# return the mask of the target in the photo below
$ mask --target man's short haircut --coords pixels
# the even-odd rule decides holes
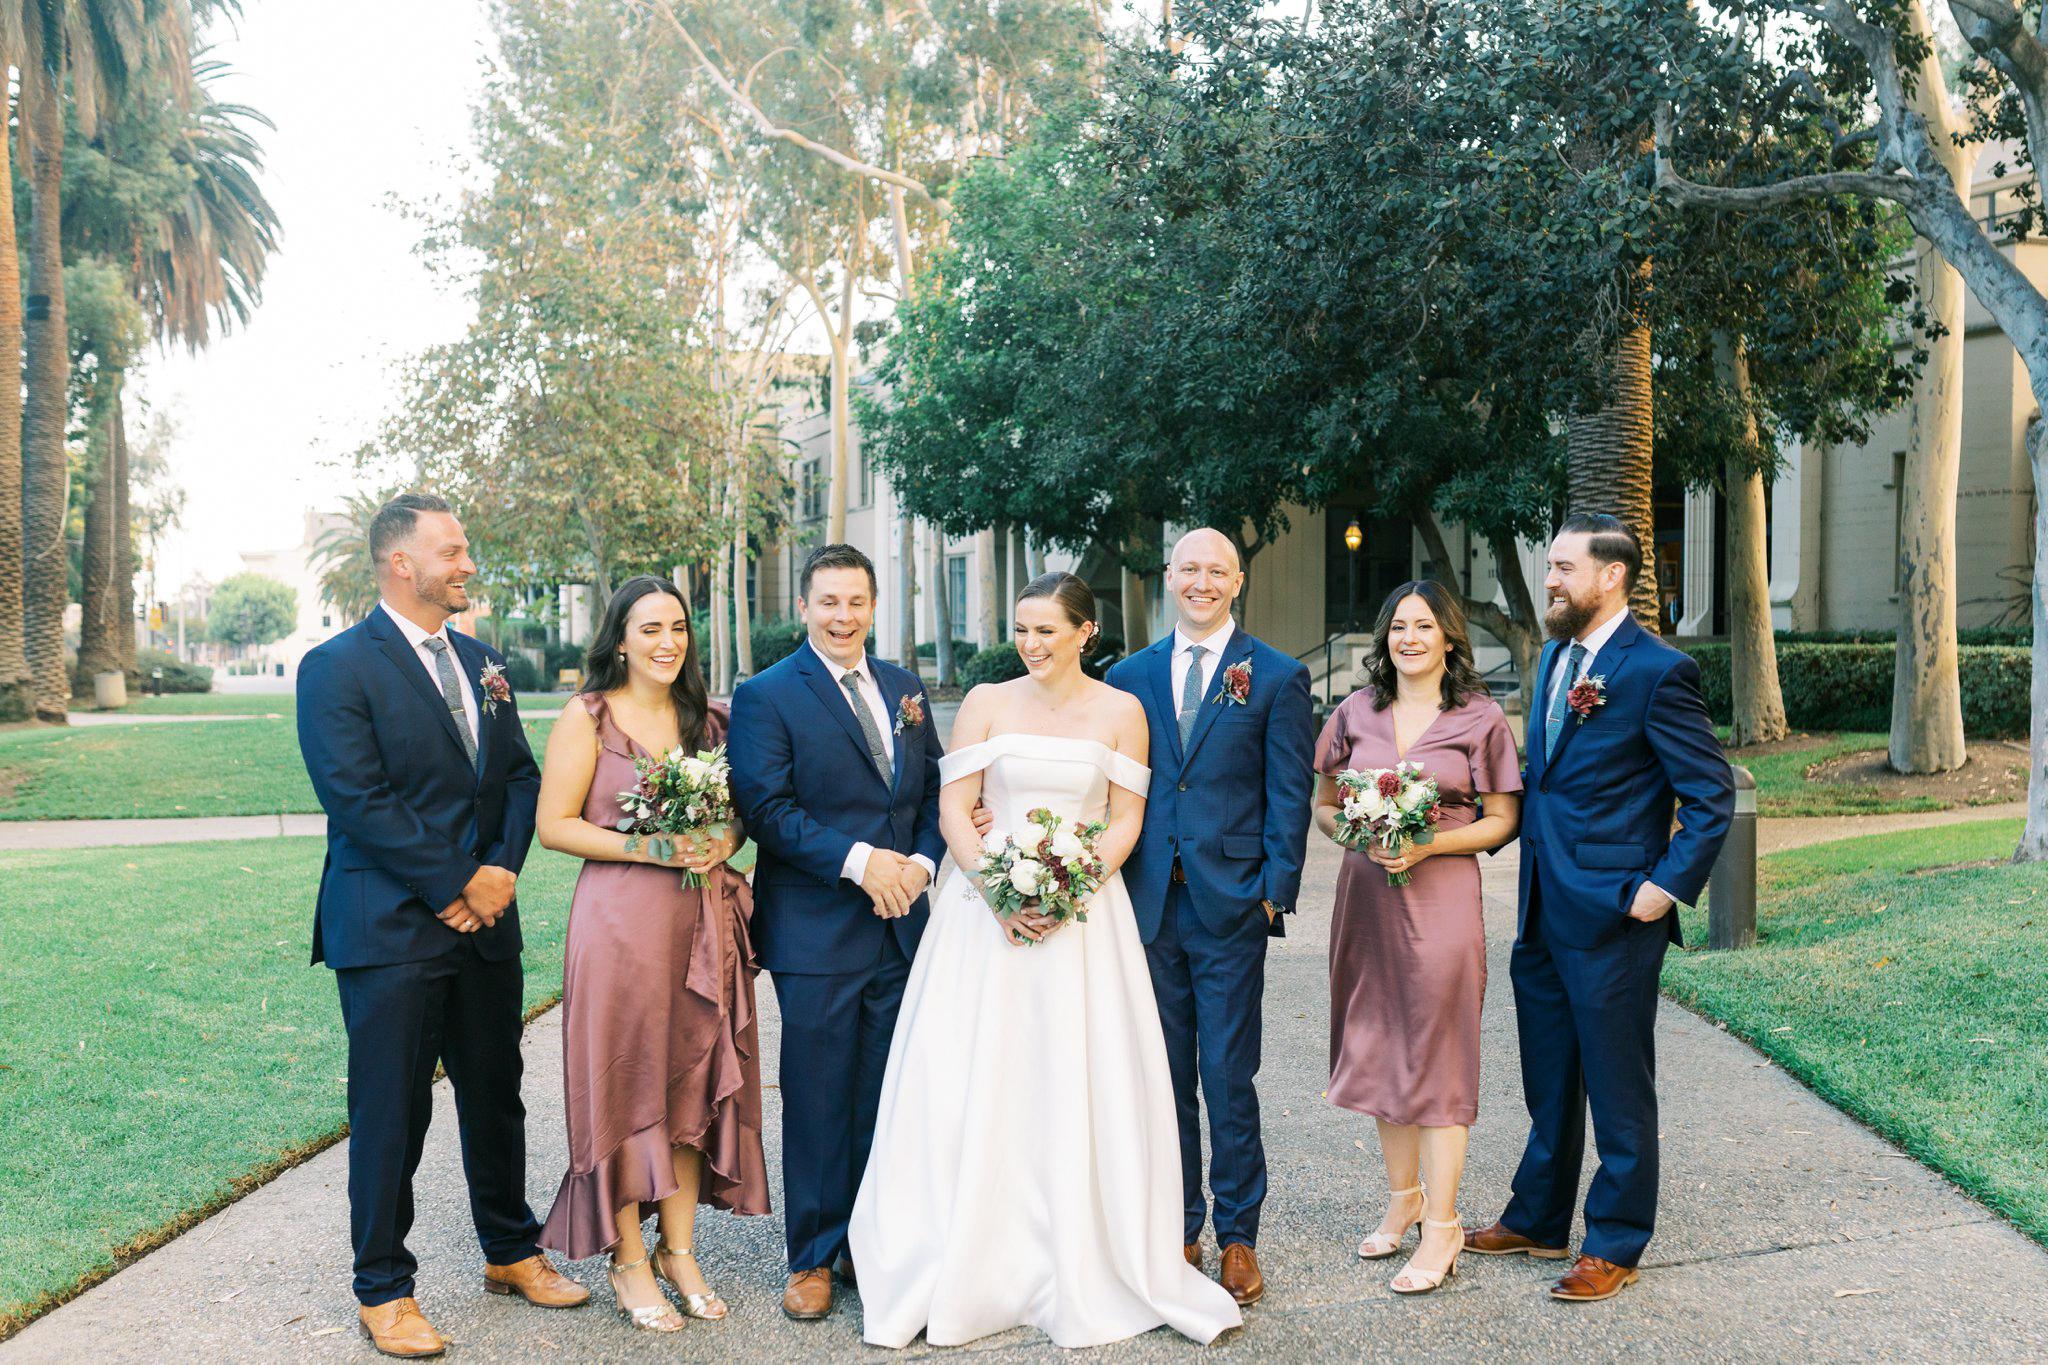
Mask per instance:
[[[871,599],[879,593],[874,565],[866,555],[855,547],[845,544],[828,544],[814,549],[805,561],[800,577],[800,598],[808,602],[813,574],[818,570],[837,569],[859,569],[865,572],[869,582]]]
[[[381,567],[391,549],[411,536],[421,512],[449,513],[453,510],[446,501],[435,495],[422,493],[404,493],[393,498],[378,509],[367,528],[371,559]]]
[[[1643,556],[1640,542],[1631,528],[1619,518],[1605,513],[1579,512],[1568,516],[1558,528],[1558,535],[1581,533],[1587,534],[1589,554],[1603,563],[1622,563],[1625,568],[1625,590],[1632,592],[1642,572]]]

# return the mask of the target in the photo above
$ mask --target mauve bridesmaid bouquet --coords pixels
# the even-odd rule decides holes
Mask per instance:
[[[629,835],[625,851],[634,852],[644,837],[651,856],[665,863],[674,855],[679,837],[702,839],[730,824],[735,812],[724,744],[711,751],[689,755],[680,745],[661,755],[634,759],[639,780],[634,787],[617,794],[623,815],[616,827]],[[706,876],[685,869],[682,884],[698,889],[708,884]]]
[[[1342,803],[1336,837],[1345,847],[1356,849],[1373,842],[1395,857],[1409,844],[1427,844],[1433,840],[1439,816],[1439,791],[1434,779],[1425,775],[1420,763],[1404,761],[1390,769],[1346,770],[1337,777]],[[1389,885],[1404,886],[1411,882],[1410,873],[1389,871]]]

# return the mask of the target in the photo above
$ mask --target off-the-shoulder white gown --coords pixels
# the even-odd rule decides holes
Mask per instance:
[[[1183,1259],[1180,1155],[1163,1034],[1132,907],[1119,874],[1097,892],[1086,922],[1066,925],[1039,946],[1014,947],[969,880],[955,871],[939,895],[914,962],[890,1052],[871,1154],[849,1227],[868,1343],[901,1348],[923,1331],[931,1344],[959,1344],[1019,1325],[1037,1327],[1063,1347],[1099,1346],[1164,1324],[1204,1344],[1242,1320],[1230,1295]],[[1015,828],[1042,805],[1075,825],[1105,816],[1110,783],[1144,794],[1149,770],[1095,740],[1008,733],[948,755],[940,763],[944,782],[985,769],[983,795],[1000,831]]]

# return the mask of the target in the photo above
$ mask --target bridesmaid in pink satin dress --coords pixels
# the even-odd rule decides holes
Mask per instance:
[[[1390,1285],[1399,1294],[1430,1292],[1453,1272],[1463,1238],[1455,1206],[1470,1125],[1477,1119],[1481,1010],[1486,974],[1478,853],[1497,850],[1517,834],[1522,783],[1512,731],[1474,668],[1466,623],[1456,600],[1434,581],[1414,581],[1394,590],[1379,613],[1368,663],[1369,684],[1337,706],[1317,744],[1316,826],[1334,839],[1341,805],[1336,778],[1345,769],[1391,768],[1399,761],[1418,762],[1438,784],[1442,811],[1435,839],[1392,857],[1379,847],[1347,851],[1340,871],[1331,930],[1331,1102],[1376,1118],[1391,1193],[1386,1214],[1358,1250],[1363,1259],[1385,1259],[1398,1253],[1409,1227],[1423,1226],[1418,1250]],[[1407,887],[1388,884],[1396,870],[1411,874]]]
[[[707,1284],[694,1256],[694,1213],[699,1202],[743,1214],[768,1214],[754,983],[756,968],[747,933],[752,897],[744,877],[726,864],[741,838],[736,828],[665,863],[653,861],[643,843],[628,853],[617,794],[638,783],[634,760],[681,745],[692,754],[724,742],[727,713],[708,702],[694,653],[688,609],[670,582],[645,576],[623,584],[609,604],[592,644],[585,689],[565,707],[549,738],[536,826],[543,845],[586,859],[572,898],[564,974],[563,1037],[570,1163],[539,1241],[576,1260],[612,1250],[610,1275],[619,1311],[638,1328],[671,1332],[685,1325],[658,1282],[669,1281],[689,1317],[722,1318],[727,1309]],[[640,1227],[650,1213],[659,1218],[660,1243],[650,1255]],[[709,878],[701,890],[683,885],[684,867]]]

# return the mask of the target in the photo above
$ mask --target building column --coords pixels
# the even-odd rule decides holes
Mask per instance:
[[[1674,633],[1681,637],[1711,634],[1717,566],[1715,560],[1715,495],[1710,488],[1687,491],[1685,506],[1681,595],[1681,614]]]
[[[1802,441],[1794,441],[1786,453],[1785,466],[1771,486],[1769,593],[1774,630],[1821,630],[1819,584],[1822,562],[1821,484],[1828,452],[1826,446],[1817,446],[1809,456]]]

